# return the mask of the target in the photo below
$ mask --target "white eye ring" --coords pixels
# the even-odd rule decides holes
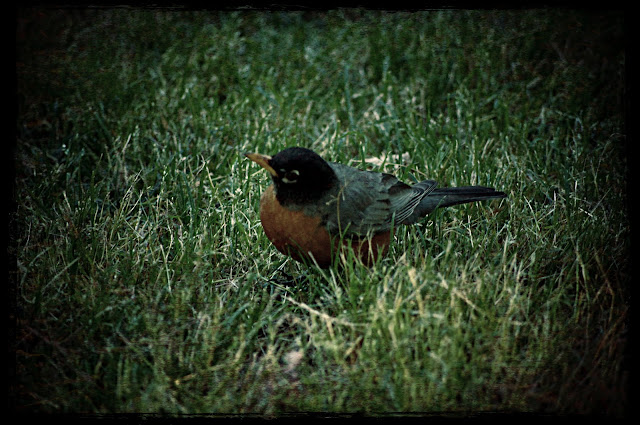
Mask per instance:
[[[296,170],[292,170],[290,171],[285,173],[281,180],[285,183],[295,183],[300,173]],[[280,170],[283,171],[285,170]]]

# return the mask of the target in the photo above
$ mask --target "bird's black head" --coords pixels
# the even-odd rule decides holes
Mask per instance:
[[[275,186],[277,199],[282,204],[300,204],[320,198],[337,183],[337,176],[329,164],[322,158],[311,150],[299,147],[292,147],[283,150],[272,157],[258,154],[247,154],[246,156],[266,169],[271,175]]]

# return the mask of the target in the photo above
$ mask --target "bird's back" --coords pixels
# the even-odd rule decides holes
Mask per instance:
[[[437,208],[446,207],[466,203],[507,197],[504,193],[484,186],[469,186],[446,188],[437,188],[437,182],[433,180],[426,180],[411,186],[399,180],[391,174],[360,170],[342,164],[330,162],[331,167],[337,175],[340,186],[329,195],[325,201],[326,207],[324,213],[327,230],[332,233],[360,236],[388,231],[396,224],[413,224]]]

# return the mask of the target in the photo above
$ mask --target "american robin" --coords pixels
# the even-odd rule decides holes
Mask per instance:
[[[272,157],[256,153],[244,154],[271,174],[273,182],[261,196],[260,215],[262,226],[268,238],[280,252],[302,262],[310,261],[311,255],[319,266],[326,268],[332,264],[333,259],[342,247],[350,245],[363,263],[369,265],[381,255],[385,255],[390,242],[392,229],[399,224],[411,225],[437,208],[472,202],[506,197],[505,193],[487,187],[471,186],[438,189],[436,181],[426,180],[411,186],[402,182],[390,174],[359,170],[339,163],[328,162],[311,150],[299,147],[292,147],[283,150]]]

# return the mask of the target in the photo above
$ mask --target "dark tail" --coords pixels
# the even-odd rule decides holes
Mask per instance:
[[[421,201],[415,209],[412,215],[403,222],[406,224],[410,224],[425,216],[437,208],[447,207],[467,203],[495,199],[506,198],[506,193],[497,191],[492,188],[477,186],[461,186],[463,187],[441,188],[437,188],[433,190],[424,198]]]
[[[436,188],[421,202],[420,206],[424,203],[426,208],[433,206],[427,213],[438,207],[446,207],[466,203],[491,199],[497,199],[506,197],[505,193],[487,187],[477,186],[462,186],[464,187],[444,188]]]

